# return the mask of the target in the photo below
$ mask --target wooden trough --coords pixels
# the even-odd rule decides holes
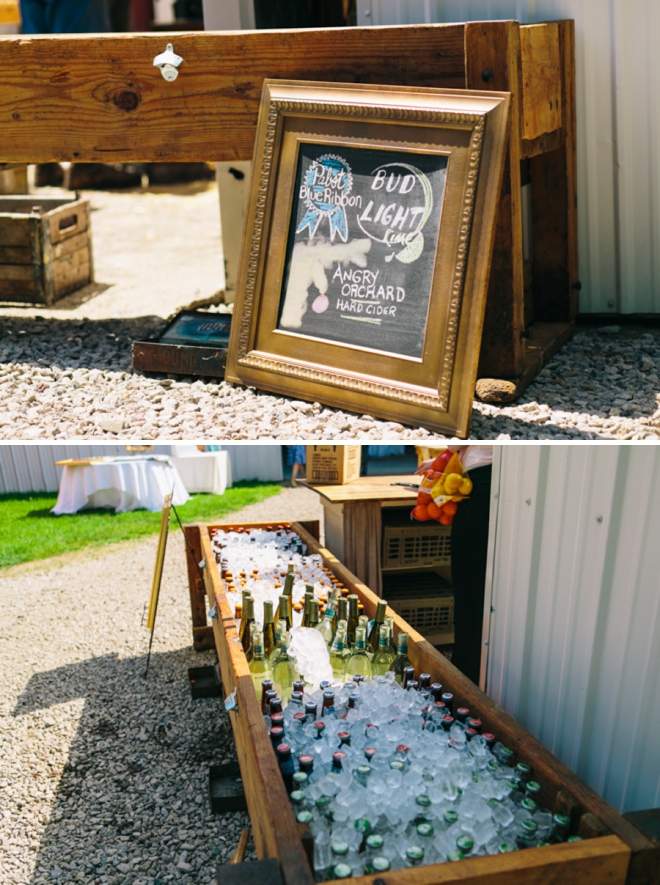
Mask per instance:
[[[525,850],[497,856],[469,858],[456,863],[447,863],[346,880],[353,885],[430,885],[460,881],[469,885],[552,885],[582,885],[648,885],[659,880],[660,848],[614,810],[432,647],[425,639],[388,608],[394,619],[395,633],[405,629],[409,634],[409,657],[417,672],[428,672],[469,709],[507,746],[514,750],[517,760],[529,763],[542,787],[540,805],[571,816],[571,833],[583,836],[583,841]],[[275,758],[230,606],[212,548],[211,537],[218,529],[265,528],[267,523],[186,526],[188,566],[195,646],[199,648],[212,632],[219,659],[225,694],[235,692],[237,707],[230,714],[258,858],[277,860],[283,885],[310,885],[314,880],[302,840]],[[291,527],[348,589],[359,596],[368,617],[374,616],[378,598],[318,542],[319,522],[297,523],[282,523]],[[217,613],[210,628],[200,624],[200,614],[215,604]],[[203,585],[197,569],[202,562]]]

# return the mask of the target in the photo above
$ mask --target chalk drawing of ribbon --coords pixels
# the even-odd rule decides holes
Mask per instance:
[[[307,210],[295,233],[300,233],[309,227],[310,239],[314,237],[323,219],[328,217],[331,241],[335,240],[335,234],[339,234],[343,242],[347,242],[348,234],[348,224],[343,201],[351,192],[353,181],[348,163],[336,155],[324,154],[311,164],[305,175],[305,199]]]

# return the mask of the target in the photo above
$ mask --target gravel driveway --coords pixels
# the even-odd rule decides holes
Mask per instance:
[[[143,679],[148,635],[140,620],[150,589],[157,539],[117,545],[0,571],[0,671],[4,675],[0,705],[0,882],[4,885],[70,885],[151,885],[213,883],[215,866],[230,857],[248,820],[246,813],[211,815],[207,794],[208,764],[236,759],[228,719],[218,698],[191,701],[186,668],[215,662],[214,652],[196,653],[191,648],[191,628],[183,538],[178,530],[169,537],[149,678]],[[322,511],[317,494],[300,487],[233,514],[232,519],[247,521],[319,518]]]
[[[131,342],[159,331],[164,321],[158,317],[94,320],[4,316],[0,318],[0,439],[179,439],[294,440],[299,439],[420,440],[441,438],[426,429],[385,421],[220,382],[143,375],[131,371]],[[660,332],[656,329],[606,327],[582,330],[555,356],[517,402],[501,407],[475,402],[470,432],[473,439],[658,439],[660,435]]]

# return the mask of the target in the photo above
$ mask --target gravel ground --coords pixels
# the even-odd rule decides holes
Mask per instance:
[[[0,419],[0,439],[232,439],[237,440],[354,439],[421,440],[442,438],[428,430],[303,402],[221,382],[144,375],[131,371],[131,341],[156,333],[164,323],[157,317],[94,320],[1,316],[0,321],[0,399],[4,406]],[[472,439],[658,439],[660,435],[660,329],[605,327],[583,329],[555,356],[517,402],[501,407],[475,402],[470,431]]]
[[[4,675],[0,705],[0,882],[4,885],[50,885],[54,882],[93,885],[150,885],[214,883],[214,868],[232,854],[248,821],[246,813],[211,815],[207,794],[208,764],[236,759],[230,725],[219,699],[190,700],[186,668],[215,662],[214,652],[195,653],[190,646],[191,631],[183,539],[178,531],[169,538],[149,678],[143,679],[149,634],[140,622],[149,592],[157,539],[118,545],[12,568],[0,574],[0,671]],[[320,517],[322,511],[317,494],[300,487],[245,509],[231,518],[249,521]],[[254,855],[250,840],[248,859]]]

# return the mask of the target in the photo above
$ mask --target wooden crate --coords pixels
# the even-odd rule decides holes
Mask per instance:
[[[2,129],[0,163],[230,161],[252,159],[260,97],[264,78],[293,79],[505,91],[512,93],[511,133],[501,192],[476,391],[485,401],[502,402],[514,399],[573,332],[578,303],[574,47],[574,22],[565,20],[530,25],[501,21],[366,28],[239,31],[171,34],[167,37],[184,60],[177,81],[168,84],[151,61],[166,48],[164,34],[142,34],[13,38],[0,39]],[[531,284],[525,289],[522,242],[522,176],[531,182],[532,245]]]
[[[495,857],[477,857],[450,864],[432,865],[379,876],[365,876],[348,880],[353,885],[376,885],[382,881],[408,885],[430,885],[456,881],[469,885],[522,885],[526,883],[571,885],[586,882],[592,885],[651,885],[660,870],[659,847],[615,811],[430,645],[425,639],[390,609],[396,633],[405,629],[409,634],[409,657],[418,672],[428,672],[479,718],[504,744],[512,748],[519,760],[529,762],[543,788],[540,802],[548,808],[570,814],[573,831],[585,837],[583,841],[525,850]],[[211,534],[214,530],[237,528],[237,524],[186,526],[188,568],[194,624],[206,617],[206,602],[217,607],[212,629],[226,693],[236,692],[237,708],[230,713],[258,858],[275,858],[279,864],[284,885],[311,885],[313,878],[301,838],[272,749],[245,656],[242,651],[233,614],[211,546]],[[312,552],[316,552],[344,585],[359,596],[367,615],[373,618],[379,598],[355,577],[329,551],[319,546],[316,535],[297,523],[289,523]],[[203,584],[196,568],[203,562]]]
[[[93,265],[88,201],[80,199],[76,196],[44,197],[38,195],[0,196],[0,301],[52,304],[65,295],[93,281]]]

